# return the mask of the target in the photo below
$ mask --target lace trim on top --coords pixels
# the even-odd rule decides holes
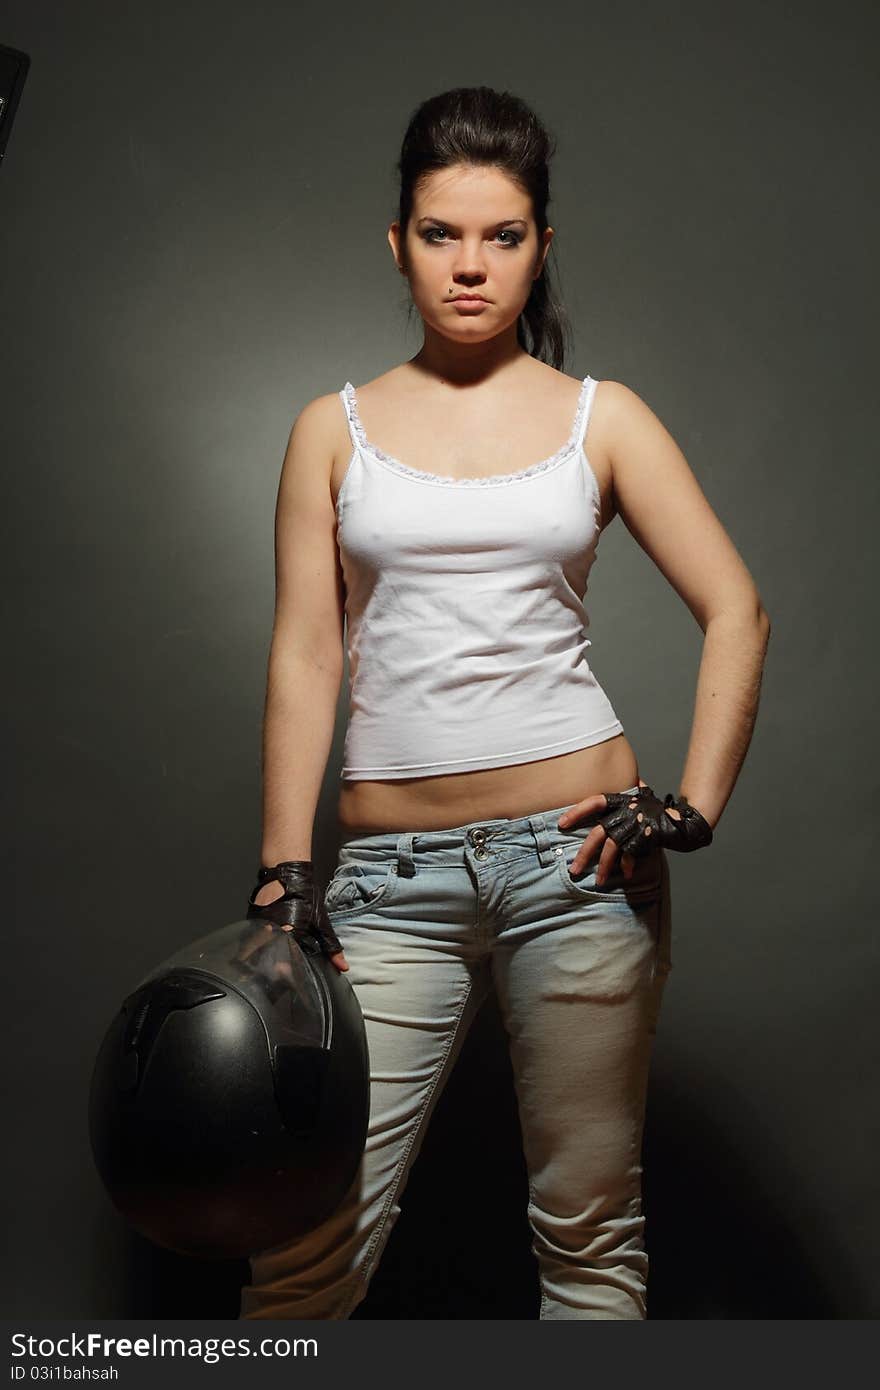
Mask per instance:
[[[424,481],[451,486],[497,486],[543,473],[560,463],[578,446],[590,379],[589,375],[583,381],[572,428],[566,443],[552,455],[522,470],[506,474],[461,478],[435,474],[408,466],[370,443],[360,419],[355,389],[351,382],[346,382],[343,389],[348,403],[350,421],[358,444],[386,465],[404,475]]]

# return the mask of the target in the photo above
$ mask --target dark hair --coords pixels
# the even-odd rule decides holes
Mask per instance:
[[[557,145],[531,108],[515,95],[480,86],[452,89],[425,100],[411,116],[396,166],[400,179],[398,218],[403,240],[413,209],[414,190],[420,178],[433,171],[463,163],[498,167],[530,195],[539,238],[548,226],[547,207],[550,200],[549,162]],[[571,329],[568,316],[549,278],[552,244],[540,276],[533,281],[530,295],[517,323],[517,340],[529,354],[562,370]]]

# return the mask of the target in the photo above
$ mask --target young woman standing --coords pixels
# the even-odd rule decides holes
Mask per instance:
[[[400,153],[400,207],[387,237],[425,331],[417,355],[358,389],[351,383],[306,405],[293,427],[280,484],[276,519],[276,605],[265,720],[262,906],[280,897],[278,868],[291,894],[309,897],[313,821],[333,738],[347,616],[351,696],[339,801],[341,855],[311,928],[355,989],[365,1018],[371,1063],[371,1122],[363,1162],[344,1202],[319,1229],[253,1257],[240,1316],[346,1319],[363,1297],[400,1210],[400,1198],[436,1102],[486,990],[494,987],[509,1038],[529,1180],[529,1214],[545,1319],[645,1319],[648,1263],[641,1200],[641,1146],[651,1049],[671,957],[668,852],[709,846],[751,741],[770,624],[755,585],[672,437],[645,403],[622,383],[563,373],[565,317],[548,279],[550,138],[530,108],[510,94],[472,87],[430,98],[412,116]],[[691,736],[678,795],[657,796],[640,776],[637,755],[587,660],[585,588],[601,534],[617,514],[683,600],[705,634]],[[472,1258],[490,1272],[493,1252],[475,1229]],[[662,696],[661,673],[644,670],[645,698]]]

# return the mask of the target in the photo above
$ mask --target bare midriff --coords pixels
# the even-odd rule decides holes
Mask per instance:
[[[637,784],[639,775],[636,757],[626,736],[622,733],[599,744],[547,759],[497,768],[399,780],[342,780],[338,802],[339,823],[349,833],[374,833],[446,829],[478,821],[525,816],[535,812],[570,806],[597,792],[621,791]]]
[[[626,735],[620,734],[597,744],[546,759],[494,768],[399,779],[341,781],[337,807],[339,825],[349,834],[440,830],[498,818],[517,818],[537,812],[571,806],[598,792],[623,791],[639,781],[638,761]],[[589,458],[599,486],[603,530],[615,514],[610,461],[603,446],[600,401],[598,396],[588,434]],[[341,409],[341,429],[330,481],[334,506],[352,454]],[[558,418],[565,418],[573,407],[580,383],[570,383],[567,398],[559,397]],[[405,445],[400,456],[408,454]]]

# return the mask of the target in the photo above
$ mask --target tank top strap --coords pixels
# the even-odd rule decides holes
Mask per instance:
[[[353,447],[357,450],[359,443],[354,400],[353,396],[354,390],[352,383],[346,382],[344,386],[338,393],[344,408]]]
[[[582,388],[574,434],[574,442],[577,449],[582,450],[592,411],[598,381],[588,375],[583,379]]]

